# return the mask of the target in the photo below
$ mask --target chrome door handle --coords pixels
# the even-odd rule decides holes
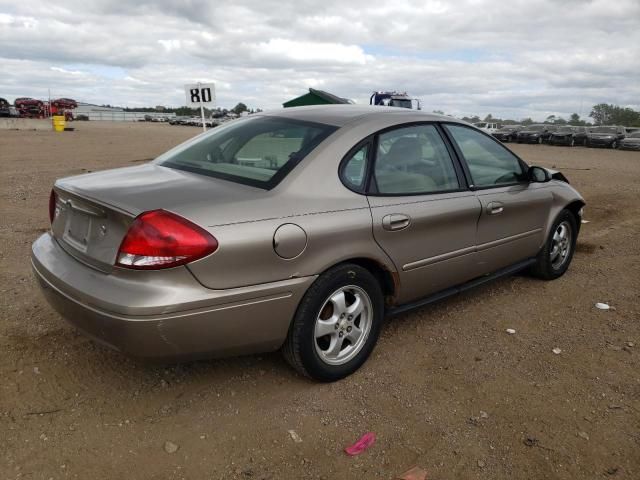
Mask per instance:
[[[383,229],[393,231],[401,230],[408,227],[410,224],[410,218],[408,215],[400,214],[391,214],[383,217],[382,222]]]
[[[486,213],[490,215],[494,215],[502,213],[504,211],[504,207],[502,203],[500,202],[490,202],[486,207]]]

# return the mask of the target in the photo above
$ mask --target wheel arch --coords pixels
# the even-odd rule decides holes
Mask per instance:
[[[551,228],[557,217],[563,210],[568,210],[573,216],[576,222],[577,232],[575,233],[580,233],[581,222],[581,218],[579,214],[580,210],[586,205],[585,201],[571,188],[568,190],[572,190],[576,193],[567,195],[568,191],[564,190],[554,193],[554,200],[545,225],[544,226],[544,233],[540,247],[542,249],[547,241]]]
[[[574,217],[576,222],[577,230],[579,233],[581,226],[581,217],[580,212],[586,204],[583,200],[574,200],[565,206],[564,209],[568,210],[572,213]]]
[[[391,270],[385,265],[374,259],[366,257],[355,257],[342,260],[328,267],[325,271],[340,265],[349,264],[355,264],[369,271],[378,281],[382,289],[385,301],[385,305],[389,306],[395,304],[396,295],[399,290],[400,284],[399,276],[397,272]]]

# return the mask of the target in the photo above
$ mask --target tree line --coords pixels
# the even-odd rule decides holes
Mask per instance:
[[[597,125],[617,125],[631,127],[640,127],[640,111],[636,111],[631,108],[610,104],[602,103],[593,106],[589,115],[592,121],[585,120],[577,113],[572,113],[568,119],[554,115],[550,115],[542,122],[547,124],[580,126]],[[125,111],[174,113],[178,116],[200,116],[200,109],[183,106],[178,108],[166,107],[156,107],[124,108]],[[505,125],[514,124],[528,125],[536,123],[533,119],[529,117],[520,120],[496,118],[489,113],[484,119],[476,115],[462,117],[462,120],[472,123],[476,123],[484,121],[505,124]],[[214,118],[221,117],[229,113],[240,114],[244,112],[253,113],[263,111],[259,109],[249,109],[244,103],[240,102],[232,109],[219,108],[211,109],[205,108],[205,116]],[[433,113],[444,114],[442,110],[434,110]],[[106,107],[111,107],[111,105],[102,105]]]
[[[589,116],[593,121],[582,119],[578,113],[572,113],[568,119],[550,114],[542,123],[558,125],[586,126],[589,125],[615,125],[631,127],[640,127],[640,112],[627,107],[623,107],[611,104],[602,103],[593,106]],[[462,120],[472,123],[476,123],[484,121],[505,124],[514,124],[529,125],[535,123],[533,119],[529,118],[525,118],[520,120],[494,118],[491,113],[483,119],[476,115],[463,117]],[[435,110],[434,113],[444,114],[442,111]]]
[[[130,111],[150,113],[175,113],[176,116],[200,116],[200,108],[193,108],[185,106],[179,107],[141,107],[137,108],[121,107],[115,107],[118,108],[123,108],[124,111]],[[239,115],[244,112],[253,113],[263,111],[260,109],[249,109],[246,104],[239,102],[237,105],[230,109],[222,108],[215,108],[211,109],[206,107],[204,109],[206,118],[216,118],[225,116],[229,113],[233,113]],[[104,107],[112,108],[112,105],[101,105]]]

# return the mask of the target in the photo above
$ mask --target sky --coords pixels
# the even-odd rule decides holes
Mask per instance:
[[[567,118],[573,111],[586,118],[595,103],[611,103],[640,110],[640,0],[468,0],[378,1],[192,0],[118,1],[96,0],[0,0],[0,96],[11,101],[21,95],[47,99],[49,88],[53,97],[70,97],[83,102],[133,107],[185,105],[184,83],[215,82],[218,106],[229,108],[242,101],[251,108],[280,108],[282,103],[315,87],[366,105],[373,90],[402,90],[421,100],[424,111],[440,110],[457,117],[473,115],[543,120],[550,114]]]

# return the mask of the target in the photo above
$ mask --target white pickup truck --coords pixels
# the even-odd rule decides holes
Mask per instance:
[[[476,127],[486,132],[487,133],[491,134],[495,132],[502,127],[502,125],[498,123],[486,122],[480,122],[472,124]]]

